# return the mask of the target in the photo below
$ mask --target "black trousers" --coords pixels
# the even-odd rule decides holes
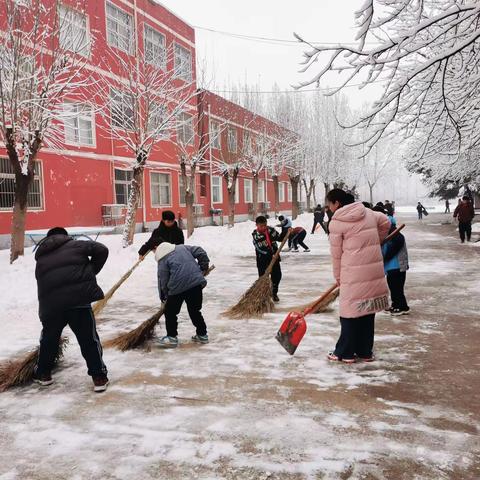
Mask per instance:
[[[306,237],[306,232],[305,230],[295,236],[292,240],[294,249],[298,249],[298,245],[302,246],[304,249],[308,249],[308,247],[303,241]]]
[[[327,235],[328,233],[328,232],[323,220],[322,221],[314,220],[314,222],[311,233],[314,234],[316,230],[317,225],[320,224],[323,230]]]
[[[398,269],[387,271],[387,281],[391,295],[392,307],[398,309],[403,310],[407,310],[408,306],[406,298],[404,294],[404,289],[406,278],[406,272],[402,272]]]
[[[466,237],[469,242],[471,238],[472,228],[471,222],[459,222],[459,233],[461,241],[464,242]]]
[[[168,296],[165,311],[165,319],[167,335],[171,337],[177,337],[178,333],[178,316],[184,301],[187,305],[187,309],[191,320],[196,329],[196,334],[202,336],[207,335],[207,327],[201,312],[203,300],[203,290],[201,286],[198,286],[179,294]]]
[[[274,265],[271,274],[272,287],[272,291],[273,295],[278,294],[279,287],[282,277],[282,273],[280,263],[278,260]],[[268,257],[268,261],[259,261],[257,257],[257,266],[259,277],[261,277],[266,271],[271,260],[271,257]]]
[[[96,328],[96,324],[92,309],[89,307],[79,307],[63,311],[54,315],[41,318],[43,328],[41,333],[39,353],[36,368],[37,375],[50,374],[53,368],[58,351],[60,338],[64,328],[69,325],[76,337],[88,368],[88,375],[92,376],[103,375],[107,375],[107,369],[103,361],[103,351],[99,337]]]
[[[373,355],[374,333],[374,325],[375,313],[357,318],[344,318],[340,317],[341,331],[334,353],[341,359],[353,359],[355,355],[364,358],[369,358]]]

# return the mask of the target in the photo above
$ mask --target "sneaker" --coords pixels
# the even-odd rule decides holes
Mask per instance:
[[[330,352],[327,354],[327,358],[329,361],[336,362],[340,362],[348,364],[352,364],[355,363],[356,360],[354,358],[350,359],[340,359],[336,354],[335,356],[334,352]]]
[[[306,249],[304,249],[305,254],[306,253],[309,253],[310,251],[310,249],[308,248]]]
[[[272,297],[274,302],[277,303],[280,301],[280,300],[277,294],[273,294]]]
[[[299,252],[298,247],[297,249],[293,248],[295,249],[292,249],[292,252],[297,253]]]
[[[405,309],[404,311],[403,309],[393,308],[390,313],[391,313],[392,316],[396,316],[407,315],[409,314],[409,309],[407,310]]]
[[[52,384],[53,384],[53,380],[51,376],[51,374],[42,374],[40,375],[34,374],[33,378],[33,382],[38,384],[41,386],[48,386]]]
[[[392,313],[393,307],[390,307],[386,309],[385,308],[384,312],[390,314]]]
[[[376,359],[374,354],[373,354],[369,357],[362,357],[358,356],[356,357],[357,361],[368,363],[375,361]]]
[[[96,375],[98,376],[93,376],[92,378],[94,385],[94,392],[100,393],[106,391],[109,383],[108,377],[105,375]]]
[[[178,345],[178,339],[177,337],[163,336],[159,341],[159,346],[162,348],[176,348]]]
[[[209,340],[208,335],[195,335],[191,337],[191,338],[194,343],[207,344],[209,343]]]

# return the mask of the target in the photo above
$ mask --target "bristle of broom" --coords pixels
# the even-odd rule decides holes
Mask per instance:
[[[115,348],[122,351],[139,348],[143,346],[146,341],[150,340],[153,336],[154,330],[164,312],[164,307],[162,307],[153,315],[132,331],[124,333],[113,339],[107,341],[102,345],[106,348]]]
[[[248,318],[257,316],[261,316],[266,313],[270,313],[274,311],[274,304],[272,298],[272,288],[270,276],[271,275],[265,274],[256,281],[241,298],[238,303],[226,311],[224,315],[230,318],[237,319]]]
[[[39,348],[38,347],[34,350],[29,352],[15,360],[7,361],[0,365],[0,393],[14,387],[24,385],[32,381],[35,366],[37,361]],[[64,351],[68,343],[68,338],[62,338],[60,342],[58,351],[56,356],[55,363],[56,363],[63,357]]]

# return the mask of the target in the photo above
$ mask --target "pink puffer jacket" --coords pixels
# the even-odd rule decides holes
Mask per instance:
[[[385,278],[383,260],[380,243],[389,234],[390,222],[384,214],[365,208],[362,203],[357,202],[338,209],[333,216],[329,228],[330,233],[329,237],[333,264],[334,277],[340,285],[340,316],[344,318],[356,318],[383,310],[388,307],[388,288]]]

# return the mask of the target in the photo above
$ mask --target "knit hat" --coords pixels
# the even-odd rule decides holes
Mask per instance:
[[[175,250],[175,245],[167,242],[163,242],[156,248],[155,257],[156,261],[158,262],[163,258],[170,254],[171,253]]]
[[[175,216],[174,212],[170,211],[171,210],[167,210],[162,212],[162,220],[174,221],[175,220]]]

